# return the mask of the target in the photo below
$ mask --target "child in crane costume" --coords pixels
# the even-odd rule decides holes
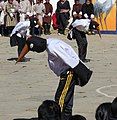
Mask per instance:
[[[101,36],[99,28],[99,24],[95,21],[88,19],[76,19],[70,26],[70,30],[67,37],[69,40],[76,39],[77,44],[78,46],[78,50],[79,58],[84,62],[90,62],[88,61],[90,60],[86,59],[87,49],[88,42],[87,41],[86,34],[87,34],[89,29],[92,30],[97,30],[99,34],[100,38]]]
[[[45,39],[40,37],[34,36],[30,36],[26,41],[26,43],[16,63],[21,61],[26,54],[30,51],[36,52],[38,53],[46,51],[48,55],[48,63],[50,68],[56,75],[60,77],[60,79],[58,87],[56,91],[55,97],[55,101],[60,105],[61,109],[61,116],[62,120],[68,120],[72,115],[73,99],[75,86],[76,84],[82,87],[86,85],[88,82],[92,74],[92,71],[80,60],[78,56],[75,52],[72,47],[61,40],[60,40],[56,38],[51,38]]]
[[[10,36],[10,43],[11,47],[16,46],[17,44],[18,48],[18,56],[19,56],[26,42],[26,37],[34,34],[34,27],[38,25],[39,26],[42,28],[43,28],[37,18],[33,16],[32,15],[29,19],[30,20],[25,21],[22,21],[18,23],[12,31],[11,35]]]

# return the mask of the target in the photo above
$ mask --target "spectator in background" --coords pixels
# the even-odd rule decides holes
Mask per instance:
[[[47,2],[44,3],[45,7],[45,13],[43,19],[43,20],[44,34],[47,35],[48,34],[52,34],[50,33],[51,21],[52,17],[50,16],[52,16],[53,8],[51,4],[50,5],[50,0],[44,0]]]
[[[57,3],[57,7],[56,11],[57,15],[58,29],[58,34],[60,35],[61,34],[65,34],[65,30],[69,22],[68,21],[70,17],[70,13],[69,12],[71,8],[70,9],[70,4],[68,0],[59,0]]]
[[[39,21],[42,27],[43,25],[43,17],[45,13],[45,6],[42,0],[36,0],[36,4],[33,6],[33,10],[36,14]],[[42,34],[42,30],[38,25],[37,28],[35,32],[38,32],[39,36],[40,35]],[[39,31],[37,31],[37,30],[38,30]]]
[[[5,15],[4,10],[4,0],[1,0],[0,3],[0,36],[3,36],[4,34],[4,19]]]
[[[21,0],[20,3],[20,10],[19,8],[20,16],[20,21],[25,21],[27,17],[27,15],[30,15],[28,14],[32,12],[32,5],[30,1],[28,0]]]
[[[36,3],[33,7],[33,11],[36,13],[39,20],[41,24],[42,26],[43,24],[43,17],[45,13],[45,6],[43,2],[41,1],[43,0],[36,0]]]
[[[90,19],[93,19],[94,17],[94,7],[92,3],[92,0],[86,0],[84,4],[82,6],[82,10],[83,18],[88,19],[86,18]]]
[[[4,8],[5,14],[6,12],[5,19],[5,26],[8,32],[8,34],[9,36],[14,27],[17,23],[17,12],[18,8],[17,7],[14,3],[13,0],[9,0],[5,2]],[[16,3],[17,2],[18,5],[18,2],[17,1],[14,2]]]
[[[93,20],[94,18],[94,7],[92,3],[92,0],[86,0],[84,4],[82,6],[82,11],[84,20],[85,19],[89,19]],[[89,28],[88,34],[90,35],[91,34],[95,34],[95,31],[94,30],[90,30]]]
[[[80,0],[74,0],[75,4],[73,5],[72,12],[73,21],[75,21],[77,19],[81,19],[82,17],[82,3],[81,5]]]
[[[20,20],[19,14],[20,4],[20,0],[13,0],[13,3],[16,9],[16,15],[17,19],[16,17],[18,23]]]

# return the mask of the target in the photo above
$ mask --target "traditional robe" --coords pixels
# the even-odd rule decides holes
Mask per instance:
[[[69,1],[65,0],[63,4],[61,1],[58,1],[57,4],[57,11],[56,9],[57,17],[57,21],[59,26],[58,27],[58,33],[64,34],[65,28],[67,27],[69,18],[70,16],[69,11],[67,12],[61,12],[61,10],[65,9],[66,10],[70,10],[71,9],[70,6]]]
[[[53,10],[53,8],[51,4],[49,3],[44,3],[45,7],[45,14],[43,18],[43,22],[46,23],[52,24],[51,23],[51,17]]]
[[[78,19],[79,19],[79,18],[78,14],[81,12],[82,8],[82,4],[78,3],[80,4],[75,4],[73,5],[72,14],[73,20]],[[73,13],[74,15],[74,11],[77,15],[77,17],[74,17]]]

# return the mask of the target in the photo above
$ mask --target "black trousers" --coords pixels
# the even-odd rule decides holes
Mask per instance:
[[[18,52],[18,56],[19,56],[22,50],[25,45],[26,41],[26,38],[25,37],[21,37],[21,38],[17,36],[16,36],[18,48],[17,50]]]
[[[78,46],[78,50],[79,58],[83,61],[86,59],[87,49],[88,42],[87,41],[86,34],[85,33],[80,31],[75,28],[73,30],[73,34],[74,40],[75,38]]]
[[[65,13],[60,13],[58,16],[58,21],[57,19],[58,23],[58,33],[63,34],[65,34],[65,30],[68,24],[68,18]]]
[[[67,120],[71,117],[72,113],[73,102],[74,94],[75,85],[78,85],[82,87],[86,85],[89,81],[90,77],[91,79],[92,71],[80,61],[79,62],[79,63],[75,68],[67,70],[60,75],[60,80],[55,96],[55,101],[59,104],[61,108],[61,113],[62,111],[61,116],[62,120]]]
[[[74,77],[73,72],[72,70],[69,70],[65,71],[65,72],[61,74],[60,79],[60,80],[55,96],[55,101],[59,104],[61,108],[61,113],[62,111],[61,116],[62,120],[67,120],[71,117],[72,113],[73,101],[74,91],[75,85],[75,81]]]
[[[26,41],[26,38],[24,37],[19,37],[15,34],[11,36],[10,39],[10,43],[11,47],[18,46],[17,52],[18,50],[18,56],[19,56],[22,50],[25,45]]]
[[[0,33],[3,37],[5,34],[4,33],[5,25],[0,25]]]

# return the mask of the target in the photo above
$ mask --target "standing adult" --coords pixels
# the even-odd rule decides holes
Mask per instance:
[[[56,11],[57,15],[58,29],[58,34],[65,34],[65,30],[68,24],[68,21],[70,17],[70,13],[69,12],[71,8],[70,9],[70,4],[68,0],[59,0],[57,3],[57,7]]]
[[[36,3],[33,7],[33,11],[36,13],[39,20],[41,24],[42,26],[43,24],[43,17],[45,13],[45,7],[44,3],[40,0],[36,0]]]
[[[8,33],[9,36],[14,27],[17,23],[17,8],[15,4],[14,5],[13,0],[9,0],[5,2],[4,8],[5,14],[6,12],[5,19],[5,25],[7,29]]]
[[[33,7],[30,1],[28,0],[21,0],[20,3],[20,11],[19,9],[20,15],[20,21],[25,21],[27,19],[27,15],[29,15],[29,13],[32,13],[32,7]]]
[[[36,0],[36,3],[33,7],[33,11],[36,13],[38,21],[40,22],[41,26],[43,26],[43,17],[45,13],[45,6],[42,0]],[[35,34],[39,33],[37,34],[40,35],[42,34],[42,28],[41,28],[37,26],[37,29],[35,30],[39,31]]]
[[[72,9],[72,13],[73,21],[75,21],[77,19],[81,19],[82,17],[82,3],[81,5],[80,0],[74,0],[74,4]]]
[[[51,21],[52,17],[53,7],[51,3],[50,4],[50,0],[44,0],[47,2],[44,3],[45,7],[45,13],[43,19],[44,33],[45,35],[50,34],[52,33],[50,33]]]
[[[93,19],[94,17],[94,7],[92,1],[93,0],[86,0],[84,4],[83,3],[82,8],[83,18],[88,19]]]

